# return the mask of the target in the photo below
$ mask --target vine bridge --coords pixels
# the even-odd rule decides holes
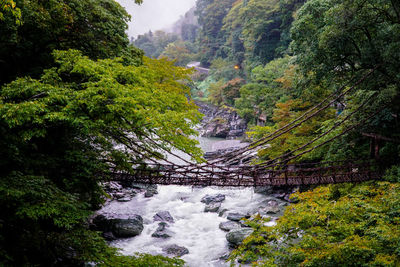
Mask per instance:
[[[373,111],[364,112],[362,119],[356,119],[349,123],[349,119],[360,113],[376,94],[369,96],[355,109],[343,112],[336,122],[327,130],[308,142],[278,157],[256,164],[246,164],[242,162],[248,162],[257,155],[258,150],[267,148],[270,142],[294,129],[340,101],[359,84],[365,81],[377,68],[377,67],[367,73],[352,86],[344,86],[292,121],[274,132],[241,148],[234,150],[208,162],[200,164],[193,163],[165,149],[154,141],[151,137],[147,137],[148,141],[185,162],[185,164],[176,164],[163,158],[164,164],[136,149],[135,152],[141,155],[151,163],[134,164],[132,173],[111,172],[112,181],[143,183],[148,184],[204,186],[263,186],[268,185],[281,186],[329,184],[348,182],[360,182],[380,178],[380,173],[371,160],[324,162],[293,164],[289,163],[312,151],[325,145],[342,136],[368,124],[371,118],[378,116],[384,108]],[[379,152],[378,140],[371,140],[371,154],[377,159]],[[155,157],[158,155],[151,151],[144,151]],[[372,134],[362,134],[366,136],[377,136]]]

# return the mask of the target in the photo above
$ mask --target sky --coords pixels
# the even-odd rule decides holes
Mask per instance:
[[[133,0],[117,0],[128,12],[133,17],[129,23],[129,28],[128,33],[129,37],[135,37],[139,34],[147,33],[149,30],[153,31],[167,28],[171,25],[187,12],[192,7],[195,5],[196,0],[144,0],[143,5],[136,5]]]

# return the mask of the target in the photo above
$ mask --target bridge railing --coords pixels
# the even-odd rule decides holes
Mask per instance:
[[[112,180],[119,181],[129,181],[138,183],[170,185],[168,184],[183,185],[216,186],[261,186],[265,185],[282,186],[300,185],[329,184],[348,182],[359,182],[378,178],[379,174],[369,162],[361,163],[350,163],[336,162],[336,164],[329,165],[325,163],[320,165],[316,163],[311,163],[300,165],[289,165],[272,168],[257,168],[250,166],[233,166],[220,168],[217,166],[211,166],[207,168],[200,166],[185,165],[187,166],[177,165],[149,164],[138,167],[131,173],[127,173],[115,172],[111,173]]]

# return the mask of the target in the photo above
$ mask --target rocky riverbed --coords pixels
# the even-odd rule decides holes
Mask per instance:
[[[212,187],[202,188],[195,188],[184,186],[158,186],[157,193],[150,197],[146,196],[147,186],[134,184],[130,187],[120,187],[117,191],[115,183],[109,193],[114,200],[110,202],[99,211],[99,215],[93,219],[93,227],[104,232],[105,237],[111,241],[111,245],[122,249],[122,253],[129,254],[139,252],[172,256],[178,256],[185,260],[189,266],[230,266],[224,261],[226,254],[253,231],[244,223],[244,219],[250,219],[257,214],[271,219],[268,225],[274,225],[278,217],[282,215],[284,209],[288,204],[288,197],[290,192],[278,191],[268,187],[260,188],[221,188]],[[120,201],[130,197],[129,201]],[[122,191],[125,196],[121,196]]]
[[[253,230],[246,225],[245,220],[251,220],[256,214],[271,220],[266,224],[272,226],[283,213],[284,209],[289,203],[289,195],[295,189],[287,189],[267,187],[253,188],[231,188],[175,186],[156,186],[152,185],[107,183],[103,185],[111,198],[92,220],[92,227],[97,230],[102,231],[105,238],[110,241],[111,245],[120,248],[123,254],[146,253],[180,257],[190,266],[196,267],[207,266],[230,266],[225,261],[230,250],[240,244]],[[200,104],[201,112],[206,113],[202,126],[204,136],[218,136],[230,139],[243,135],[247,125],[231,109],[222,110],[207,104]],[[228,140],[199,137],[200,144],[209,159],[241,147],[245,145],[239,140]],[[171,156],[170,160],[180,164],[179,160]]]

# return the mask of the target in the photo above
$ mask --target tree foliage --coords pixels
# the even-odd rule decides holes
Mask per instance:
[[[3,0],[0,4],[0,21],[3,20],[4,20],[4,13],[9,13],[14,17],[16,21],[15,21],[17,25],[20,24],[21,12],[21,10],[20,9],[16,7],[16,5],[15,1],[11,0]]]
[[[188,89],[178,81],[186,79],[189,71],[175,66],[165,60],[154,60],[145,58],[142,66],[125,66],[121,58],[94,61],[75,50],[53,52],[57,67],[46,70],[39,80],[30,78],[20,78],[2,87],[0,93],[0,131],[3,137],[0,142],[2,160],[0,164],[1,237],[2,257],[5,265],[46,264],[87,261],[96,261],[100,251],[93,251],[100,241],[84,228],[85,222],[92,209],[97,208],[102,202],[103,192],[98,183],[106,178],[109,167],[129,171],[133,162],[142,162],[145,157],[160,157],[159,148],[145,139],[152,135],[165,149],[170,149],[171,145],[200,157],[200,151],[188,136],[195,134],[192,128],[199,118],[195,105],[187,101]],[[24,250],[24,257],[18,256]]]
[[[135,46],[143,50],[146,56],[153,58],[158,58],[163,52],[166,47],[171,43],[173,43],[179,39],[177,35],[169,33],[162,31],[156,31],[155,33],[151,32],[138,36],[134,43]]]
[[[264,222],[260,217],[249,223],[255,230],[232,255],[232,259],[239,258],[245,261],[253,261],[255,266],[398,266],[400,262],[399,244],[400,240],[400,202],[400,183],[378,182],[369,182],[356,185],[350,184],[323,186],[313,190],[293,195],[291,196],[300,202],[287,207],[284,216],[280,218],[277,225],[273,227],[264,226]]]
[[[112,0],[95,0],[81,1],[77,0],[67,1],[60,1],[18,0],[15,5],[21,12],[21,25],[13,24],[14,16],[8,13],[4,14],[4,22],[0,22],[0,84],[11,81],[16,77],[26,75],[37,77],[42,73],[43,69],[51,66],[52,62],[51,52],[55,49],[79,49],[86,55],[93,59],[123,56],[128,64],[140,64],[141,51],[127,45],[129,42],[126,34],[127,22],[130,18],[127,12],[116,2]]]

